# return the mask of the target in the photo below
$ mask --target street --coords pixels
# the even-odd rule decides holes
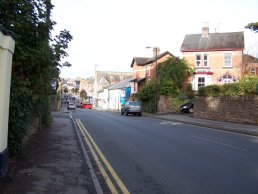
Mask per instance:
[[[258,139],[254,137],[221,131],[175,122],[145,117],[133,116],[122,116],[116,112],[109,112],[93,110],[78,109],[71,111],[74,119],[79,119],[83,125],[104,155],[130,193],[163,194],[224,194],[234,193],[235,194],[251,194],[258,193]]]

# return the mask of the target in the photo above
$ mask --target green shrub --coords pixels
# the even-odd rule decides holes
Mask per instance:
[[[221,88],[221,95],[224,96],[234,96],[239,95],[240,90],[239,85],[239,83],[227,83],[229,84],[225,84],[220,86]]]
[[[254,76],[248,76],[246,77],[241,80],[240,79],[239,85],[240,91],[240,95],[251,94],[258,94],[257,90],[258,84],[258,77]]]

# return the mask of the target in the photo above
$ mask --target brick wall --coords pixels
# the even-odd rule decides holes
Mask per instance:
[[[228,96],[220,97],[196,97],[195,100],[194,110],[193,117],[197,118],[201,118],[215,120],[231,122],[246,124],[253,124],[258,125],[258,95],[253,95],[255,96],[249,95],[251,96],[240,96],[232,97]]]

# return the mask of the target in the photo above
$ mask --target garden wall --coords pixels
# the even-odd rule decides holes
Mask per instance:
[[[239,123],[246,124],[251,124],[258,125],[258,95],[250,95],[246,96],[233,96],[211,97],[196,97],[195,100],[193,117],[198,118],[208,119],[222,121]]]

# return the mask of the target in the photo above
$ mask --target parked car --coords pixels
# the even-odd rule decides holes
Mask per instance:
[[[67,107],[69,109],[74,109],[75,111],[75,107],[74,103],[72,103],[70,102]]]
[[[121,114],[122,116],[125,112],[126,117],[128,114],[132,114],[141,116],[142,114],[142,107],[140,103],[136,101],[129,101],[127,102],[126,102],[124,106],[121,109]]]
[[[193,100],[189,100],[188,102],[182,105],[181,104],[180,110],[181,112],[188,113],[193,113],[194,101]]]
[[[92,109],[92,104],[88,103],[83,103],[85,104],[81,104],[81,108],[84,109]]]

